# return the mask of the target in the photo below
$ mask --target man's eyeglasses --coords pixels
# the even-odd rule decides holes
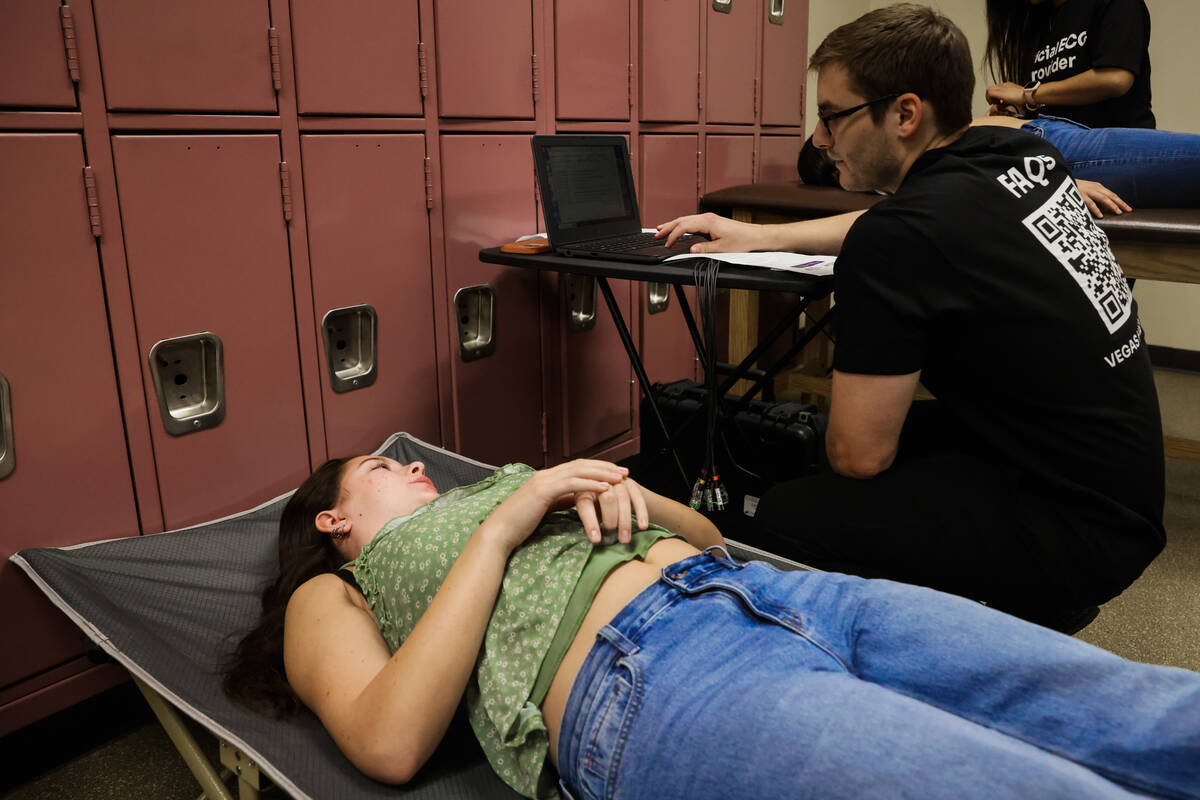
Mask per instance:
[[[860,110],[879,103],[889,101],[899,97],[901,93],[894,93],[865,102],[843,110],[826,114],[818,112],[818,118],[825,128],[828,136],[833,136],[830,123],[835,120],[849,116]]]

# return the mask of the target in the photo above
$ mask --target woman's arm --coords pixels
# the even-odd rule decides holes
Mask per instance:
[[[724,546],[725,540],[717,527],[707,518],[692,508],[643,487],[639,487],[645,498],[651,521],[681,536],[691,544],[701,550],[717,545]]]
[[[599,495],[589,492],[578,493],[573,499],[582,523],[593,541],[600,542],[600,531],[618,531],[618,542],[630,542],[633,521],[643,530],[652,522],[681,536],[692,545],[702,550],[715,545],[724,545],[724,538],[714,524],[697,511],[645,488],[629,477]]]
[[[1040,83],[1032,93],[1034,102],[1040,105],[1063,106],[1087,105],[1126,94],[1133,85],[1136,76],[1128,70],[1117,67],[1097,67],[1062,80]],[[1012,82],[993,85],[986,90],[986,97],[989,104],[1010,106],[1020,111],[1025,108],[1024,87]]]
[[[383,782],[404,783],[413,777],[441,741],[472,673],[511,552],[532,532],[555,500],[565,494],[587,491],[600,492],[624,478],[626,471],[602,461],[576,461],[538,472],[493,511],[472,536],[424,614],[397,652],[390,654],[361,596],[353,595],[336,576],[322,575],[301,586],[289,603],[285,625],[285,662],[288,680],[300,699],[316,713],[346,756],[364,773]]]

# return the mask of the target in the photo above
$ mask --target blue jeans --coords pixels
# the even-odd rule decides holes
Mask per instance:
[[[663,578],[638,595],[599,634],[572,688],[559,739],[559,768],[565,795],[576,798],[731,799],[768,798],[1125,798],[1144,793],[1171,798],[1200,797],[1200,674],[1136,663],[955,596],[921,588],[830,573],[782,572],[765,563],[737,564],[716,555],[697,555],[663,569]]]
[[[1074,178],[1101,182],[1134,207],[1200,207],[1200,135],[1152,129],[1130,128],[1091,128],[1059,117],[1041,117],[1023,124],[1022,129],[1042,137],[1062,153]]]

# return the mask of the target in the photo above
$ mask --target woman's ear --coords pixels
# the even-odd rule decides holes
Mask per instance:
[[[317,530],[323,533],[331,533],[341,525],[344,531],[349,524],[348,520],[342,520],[334,510],[330,509],[319,512],[314,521]]]

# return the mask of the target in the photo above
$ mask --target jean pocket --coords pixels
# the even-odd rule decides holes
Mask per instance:
[[[636,714],[641,694],[641,676],[636,664],[628,656],[617,661],[596,690],[597,702],[587,720],[582,742],[579,778],[583,786],[579,787],[587,798],[609,798],[614,790],[629,729]]]

